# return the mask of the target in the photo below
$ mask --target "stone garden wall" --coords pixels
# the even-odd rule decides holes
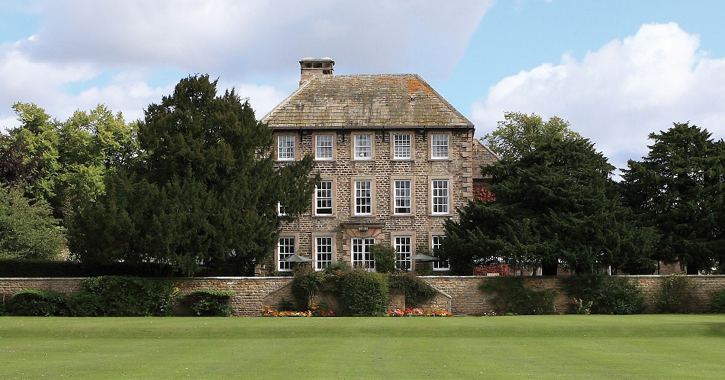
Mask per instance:
[[[292,300],[290,289],[291,277],[216,277],[214,278],[199,278],[175,279],[181,292],[186,292],[196,289],[212,289],[235,292],[231,304],[237,316],[259,316],[264,305],[276,305],[282,298]],[[439,294],[425,306],[436,306],[448,309],[455,315],[476,316],[484,315],[493,311],[489,300],[492,295],[483,293],[477,289],[482,281],[489,281],[496,277],[425,276],[421,278],[438,290]],[[79,289],[83,278],[0,278],[0,297],[8,298],[19,291],[30,288],[47,289],[65,293],[70,293]],[[714,292],[725,288],[725,275],[716,276],[688,276],[695,290],[695,301],[692,309],[697,312],[708,312],[710,295]],[[537,290],[548,289],[558,290],[555,302],[557,312],[566,313],[571,301],[559,289],[559,284],[556,277],[527,277],[526,285]],[[643,291],[649,303],[659,289],[663,276],[627,276]],[[404,299],[401,294],[392,294],[389,305],[390,309],[404,307]],[[334,307],[334,300],[324,296],[316,301],[326,302]]]

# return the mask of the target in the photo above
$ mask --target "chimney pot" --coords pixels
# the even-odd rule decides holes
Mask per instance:
[[[335,61],[328,57],[320,58],[305,57],[299,61],[300,65],[301,73],[300,87],[301,86],[308,81],[316,77],[330,76],[334,76],[334,69]]]

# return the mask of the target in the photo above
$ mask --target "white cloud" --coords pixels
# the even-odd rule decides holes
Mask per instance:
[[[446,77],[464,54],[470,39],[493,0],[453,0],[442,6],[438,2],[369,0],[364,2],[332,0],[305,2],[294,0],[249,1],[219,0],[200,1],[190,0],[111,0],[107,1],[77,0],[59,2],[52,0],[38,0],[27,6],[43,17],[40,29],[30,38],[0,46],[0,85],[4,90],[0,95],[0,121],[14,119],[9,106],[17,101],[37,103],[59,119],[67,118],[73,110],[94,108],[97,103],[103,103],[115,111],[122,111],[128,121],[140,117],[145,106],[160,99],[178,79],[151,86],[155,73],[166,71],[186,73],[208,73],[237,88],[241,96],[248,97],[259,118],[296,87],[299,74],[298,59],[309,56],[319,57],[330,56],[337,61],[337,73],[416,72],[432,80]],[[73,93],[69,87],[82,89]]]
[[[243,78],[250,73],[279,74],[296,68],[296,60],[308,56],[331,56],[350,70],[368,69],[375,73],[409,69],[410,62],[419,62],[424,74],[444,76],[463,55],[469,40],[492,1],[468,0],[449,1],[442,7],[440,3],[413,0],[390,2],[385,0],[353,1],[320,0],[307,2],[295,0],[251,1],[218,0],[201,2],[192,0],[127,1],[76,0],[63,2],[42,1],[46,20],[33,43],[28,42],[23,48],[39,59],[74,61],[90,60],[110,65],[139,64],[169,66]]]
[[[646,24],[633,36],[611,42],[594,52],[589,52],[581,62],[566,54],[559,65],[545,64],[504,79],[490,88],[486,99],[474,103],[472,119],[477,124],[479,133],[484,134],[495,128],[497,121],[503,119],[503,111],[532,112],[548,117],[555,115],[570,121],[574,130],[591,139],[615,167],[625,167],[627,159],[640,159],[648,153],[648,133],[669,129],[673,122],[691,122],[710,131],[717,138],[725,137],[725,109],[720,105],[725,104],[725,59],[712,59],[699,49],[699,37],[685,32],[675,23],[663,24]]]

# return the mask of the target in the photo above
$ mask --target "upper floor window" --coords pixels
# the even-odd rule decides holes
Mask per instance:
[[[296,139],[294,135],[278,135],[278,161],[295,161],[295,147]]]
[[[412,270],[412,236],[396,236],[394,240],[394,247],[396,251],[396,263],[395,261],[396,268],[404,271],[408,271]]]
[[[315,135],[315,158],[318,160],[333,160],[333,143],[334,135]]]
[[[361,134],[359,135],[354,135],[354,159],[359,160],[367,160],[372,158],[372,134]]]
[[[394,214],[409,214],[412,212],[411,201],[411,180],[394,180]]]
[[[449,134],[443,133],[441,134],[435,133],[431,135],[431,159],[447,159],[449,156]]]
[[[449,210],[450,192],[449,194],[450,185],[449,180],[433,180],[431,188],[432,190],[432,214],[448,214]]]
[[[393,137],[393,159],[410,159],[412,156],[412,138],[410,134],[394,134]]]
[[[356,180],[354,183],[354,199],[355,215],[372,215],[372,181],[368,180]]]
[[[333,215],[333,185],[332,181],[328,180],[324,180],[317,184],[316,188],[315,197],[315,215]]]
[[[283,260],[295,254],[295,237],[280,237],[278,243],[278,271],[291,271],[291,263]]]

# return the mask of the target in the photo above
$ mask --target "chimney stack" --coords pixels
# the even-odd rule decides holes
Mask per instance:
[[[301,69],[301,77],[300,86],[301,86],[308,81],[316,77],[323,76],[333,76],[334,72],[334,66],[335,62],[330,58],[326,57],[320,59],[308,57],[299,61]]]

